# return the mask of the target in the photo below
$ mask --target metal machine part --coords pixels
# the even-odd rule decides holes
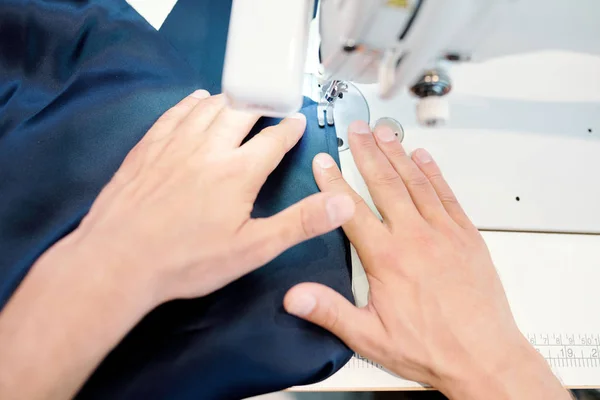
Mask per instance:
[[[370,111],[366,100],[363,95],[357,87],[350,83],[341,81],[333,81],[323,82],[317,77],[310,74],[306,74],[304,84],[304,95],[318,103],[317,112],[317,116],[319,124],[322,128],[326,125],[335,126],[338,139],[338,149],[340,152],[348,149],[348,130],[349,126],[353,121],[360,120],[370,123]]]
[[[451,82],[449,77],[442,69],[431,69],[426,71],[418,81],[412,86],[411,91],[414,95],[420,98],[423,98],[431,96],[443,96],[449,93],[452,88]]]
[[[379,127],[385,126],[391,129],[395,134],[399,142],[402,142],[404,139],[404,135],[405,135],[403,126],[399,123],[396,119],[388,117],[384,117],[377,120],[373,128],[376,129]]]
[[[445,96],[451,91],[452,87],[449,76],[442,69],[431,69],[426,71],[423,75],[411,89],[411,92],[420,99],[417,105],[417,119],[423,125],[432,127],[444,124],[450,118],[449,105]]]
[[[466,44],[454,42],[454,37],[467,27],[472,34],[475,29],[475,38],[479,37],[479,21],[499,4],[506,4],[508,0],[458,0],[451,2],[440,0],[342,0],[322,2],[320,12],[321,59],[326,79],[338,79],[360,83],[379,83],[379,96],[385,99],[393,97],[403,87],[411,87],[419,78],[428,64],[449,54],[451,59],[461,60],[463,54],[469,55],[477,41],[471,38]],[[330,22],[343,20],[344,24],[334,24]]]
[[[334,109],[335,104],[338,99],[343,99],[344,93],[348,93],[348,84],[342,81],[335,80],[328,82],[321,85],[322,89],[317,112],[318,123],[320,127],[325,127],[325,120],[327,124],[333,126],[335,122]]]

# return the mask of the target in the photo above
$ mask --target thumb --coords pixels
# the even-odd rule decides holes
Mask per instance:
[[[249,220],[244,229],[244,234],[247,239],[246,241],[252,250],[253,265],[263,265],[293,246],[338,228],[353,217],[355,210],[355,202],[348,194],[320,193],[308,197],[273,216],[268,218]]]
[[[350,347],[356,351],[360,351],[361,344],[369,340],[376,331],[374,327],[375,322],[371,313],[364,309],[359,309],[338,293],[330,288],[316,283],[302,283],[289,290],[284,298],[284,307],[288,313],[311,322],[331,332],[342,340]]]

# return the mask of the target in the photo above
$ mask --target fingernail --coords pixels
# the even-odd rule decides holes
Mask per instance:
[[[392,129],[386,126],[381,126],[381,127],[376,128],[375,133],[379,139],[383,142],[391,142],[396,140],[396,136]]]
[[[350,124],[349,128],[349,131],[358,134],[370,134],[371,130],[369,126],[366,122],[362,121],[355,121]]]
[[[293,119],[302,120],[306,120],[306,118],[304,114],[300,113],[296,113],[288,117],[288,118]]]
[[[205,99],[209,97],[210,97],[210,93],[208,91],[204,90],[196,90],[189,96],[199,99]]]
[[[326,207],[327,213],[331,223],[334,226],[340,226],[352,218],[354,214],[355,210],[355,204],[351,197],[347,195],[337,195],[327,200]]]
[[[288,305],[287,310],[289,313],[300,317],[304,317],[310,314],[314,309],[316,305],[316,299],[313,295],[306,293],[302,293],[292,297]]]
[[[327,169],[333,167],[335,164],[335,162],[331,156],[327,154],[321,153],[319,153],[314,159],[318,166],[323,169]]]
[[[422,164],[425,164],[433,161],[432,157],[426,150],[422,149],[418,149],[413,153],[417,161]]]

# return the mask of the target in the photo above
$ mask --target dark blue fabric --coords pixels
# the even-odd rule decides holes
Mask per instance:
[[[178,0],[171,12],[162,25],[160,29],[161,36],[167,39],[203,78],[204,88],[211,93],[221,93],[221,81],[224,62],[227,36],[232,5],[232,0]]]
[[[228,10],[223,0],[180,1],[167,23],[172,24],[174,16],[201,12],[194,18],[182,19],[168,37],[170,44],[122,0],[0,0],[0,308],[4,305],[36,258],[54,243],[76,227],[103,186],[108,182],[128,152],[162,113],[197,87],[218,92],[224,46]],[[281,303],[286,290],[300,281],[323,282],[351,299],[349,252],[344,236],[339,230],[293,248],[263,268],[202,299],[170,302],[157,308],[144,319],[105,360],[79,394],[81,399],[189,399],[238,398],[321,380],[342,366],[352,354],[339,340],[323,330],[286,314]],[[306,100],[304,110],[309,122],[305,136],[268,180],[255,205],[254,216],[268,216],[317,191],[311,172],[311,159],[319,152],[329,152],[337,159],[336,136],[332,128],[317,128],[315,104]],[[189,41],[188,51],[174,42],[178,36]],[[277,121],[263,118],[253,132]],[[205,26],[210,26],[206,36],[193,36]],[[215,58],[202,59],[203,52]]]

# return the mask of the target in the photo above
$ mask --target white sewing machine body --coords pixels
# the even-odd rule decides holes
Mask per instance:
[[[329,0],[319,2],[319,32],[310,39],[317,42],[316,51],[309,53],[309,63],[319,63],[319,69],[310,71],[325,85],[337,81],[368,84],[377,82],[379,97],[388,100],[407,88],[421,100],[417,112],[420,123],[431,125],[447,121],[449,114],[446,102],[441,100],[452,88],[452,79],[444,71],[454,62],[475,61],[543,49],[564,50],[600,54],[600,45],[595,28],[595,17],[600,16],[599,6],[591,1],[551,4],[537,0]],[[232,12],[223,80],[224,91],[234,107],[251,110],[270,116],[284,116],[296,111],[301,105],[303,69],[309,43],[309,23],[314,7],[314,0],[233,0]]]
[[[600,4],[594,0],[550,3],[540,0],[325,0],[320,3],[317,35],[308,25],[315,3],[311,0],[234,0],[223,82],[224,91],[235,106],[269,115],[286,115],[297,110],[302,98],[304,71],[319,76],[317,83],[347,82],[353,91],[345,99],[332,99],[337,111],[350,110],[344,120],[335,120],[326,100],[321,99],[330,124],[336,123],[338,135],[343,139],[350,118],[370,119],[372,125],[382,117],[393,117],[404,127],[404,143],[407,148],[426,147],[434,154],[477,226],[483,229],[553,232],[600,233],[600,184],[594,185],[600,166],[600,77],[600,32],[597,20],[600,15]],[[445,97],[455,113],[444,128],[428,129],[421,126],[423,115],[414,114],[416,98],[406,93],[430,68],[444,68],[455,82],[449,95],[435,89],[444,82],[430,80],[425,99]],[[342,150],[341,155],[345,175],[359,190],[368,195],[349,153]],[[519,66],[510,63],[510,55],[528,53],[540,49],[553,49],[551,53],[538,54]],[[488,73],[476,73],[479,60],[487,60]],[[469,62],[449,62],[449,58]]]

